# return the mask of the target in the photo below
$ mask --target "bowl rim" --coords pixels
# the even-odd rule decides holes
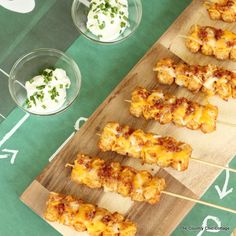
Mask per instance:
[[[126,37],[116,40],[116,39],[113,41],[103,41],[97,40],[89,36],[80,30],[80,27],[77,26],[74,15],[74,12],[75,4],[80,1],[78,0],[73,0],[73,1],[71,9],[71,14],[73,22],[76,28],[81,34],[82,35],[86,38],[93,42],[97,43],[98,44],[106,45],[110,45],[118,43],[123,41],[127,39],[135,33],[139,26],[141,22],[142,18],[143,11],[142,8],[142,1],[140,0],[136,0],[134,1],[138,2],[141,7],[139,10],[140,10],[140,15],[137,24],[133,30],[133,31],[129,33]],[[126,0],[128,1],[130,0]]]
[[[19,57],[13,65],[9,73],[8,88],[11,96],[13,100],[19,108],[27,113],[38,116],[46,116],[55,115],[64,111],[69,108],[74,101],[75,101],[79,94],[80,93],[82,76],[81,77],[81,72],[78,65],[77,64],[71,57],[67,55],[63,52],[57,49],[51,48],[39,48],[31,51]],[[31,55],[38,53],[39,52],[43,52],[48,53],[50,52],[55,53],[60,55],[68,60],[75,73],[76,79],[78,83],[78,88],[73,98],[64,108],[54,111],[46,113],[38,113],[30,111],[22,106],[17,100],[14,94],[13,93],[11,83],[15,80],[13,79],[15,71],[15,70],[22,61],[23,60]]]

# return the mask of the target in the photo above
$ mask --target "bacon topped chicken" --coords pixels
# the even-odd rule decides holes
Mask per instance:
[[[46,206],[46,210],[44,216],[47,220],[53,222],[57,222],[75,229],[77,231],[87,231],[88,234],[92,236],[135,236],[137,229],[135,224],[129,220],[124,218],[124,216],[116,212],[112,213],[105,209],[86,203],[71,196],[70,195],[66,196],[58,193],[50,192],[48,200]]]
[[[231,23],[236,21],[236,0],[206,0],[204,5],[206,7],[211,19],[214,20],[222,20],[226,22]]]
[[[129,197],[135,201],[147,202],[151,204],[155,204],[159,201],[161,192],[165,187],[165,180],[159,177],[153,176],[147,171],[143,170],[137,170],[131,167],[125,166],[121,166],[120,162],[113,162],[109,163],[99,158],[92,158],[86,155],[79,154],[74,162],[74,165],[68,165],[72,167],[71,178],[74,181],[80,184],[84,184],[91,188],[103,188],[108,191],[112,192],[116,192],[120,194],[125,197]]]
[[[209,64],[205,66],[195,65],[190,65],[186,63],[182,62],[176,62],[172,59],[169,58],[159,59],[154,69],[157,73],[157,79],[159,83],[167,85],[175,84],[186,88],[192,92],[196,92],[200,91],[209,96],[217,95],[226,101],[230,98],[236,98],[236,73],[214,65]]]
[[[183,142],[180,142],[171,137],[163,137],[159,135],[151,133],[146,133],[139,129],[135,130],[128,126],[127,125],[123,126],[115,122],[111,122],[106,124],[101,135],[98,146],[103,152],[108,151],[113,151],[119,154],[141,159],[144,163],[155,164],[161,167],[171,167],[179,171],[186,170],[188,167],[189,159],[191,156],[192,150],[191,146]]]
[[[150,91],[144,88],[136,88],[132,93],[130,109],[131,114],[137,117],[143,116],[147,120],[153,119],[157,121],[162,124],[172,123],[178,126],[188,128],[194,130],[198,129],[205,133],[209,133],[215,131],[216,127],[216,122],[218,114],[218,108],[210,104],[202,105],[196,102],[191,101],[183,97],[179,98],[170,94],[166,93],[159,89],[157,89]]]
[[[225,60],[227,59],[236,60],[236,34],[230,31],[226,30],[219,29],[209,26],[205,26],[193,25],[190,29],[189,33],[186,40],[186,45],[189,50],[194,53],[200,52],[205,55],[209,56],[213,56],[220,60]]]

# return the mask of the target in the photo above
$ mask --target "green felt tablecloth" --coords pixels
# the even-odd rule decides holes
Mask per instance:
[[[61,114],[49,117],[29,116],[19,129],[5,142],[0,147],[0,155],[4,154],[3,149],[18,150],[14,164],[10,164],[10,159],[0,159],[0,236],[51,236],[59,234],[20,201],[19,196],[48,163],[48,159],[74,130],[73,126],[79,117],[89,117],[98,106],[161,35],[191,1],[187,0],[149,0],[143,1],[143,17],[140,27],[132,37],[121,43],[109,46],[94,44],[75,32],[68,12],[72,1],[41,1],[37,0],[35,9],[27,14],[21,14],[9,11],[0,7],[0,21],[3,28],[0,32],[0,48],[3,52],[0,56],[0,67],[8,72],[14,60],[25,51],[44,45],[50,45],[64,51],[73,58],[79,66],[82,74],[82,88],[78,98],[68,110]],[[236,223],[236,218],[229,214],[222,214],[218,211],[197,206],[193,210],[173,234],[177,236],[188,235],[197,235],[197,232],[183,231],[183,226],[195,224],[200,226],[204,218],[209,214],[213,215],[222,216],[222,224],[229,224],[231,232]],[[25,114],[16,107],[0,125],[0,141]],[[13,106],[9,100],[5,101],[7,94],[6,82],[2,82],[0,94],[5,93],[0,103],[0,110],[7,110],[6,106]],[[205,197],[211,200],[218,197],[213,186]],[[56,27],[56,18],[64,17],[65,26],[60,21],[60,27]],[[234,202],[235,194],[233,194],[226,204]],[[47,22],[53,26],[45,31],[41,30],[47,26]],[[224,172],[219,179],[219,184],[223,183]],[[225,233],[221,231],[219,235],[230,235],[229,231]],[[4,77],[0,72],[0,81]],[[63,27],[67,33],[63,34]],[[203,235],[212,235],[210,232]],[[17,37],[20,33],[22,37]]]

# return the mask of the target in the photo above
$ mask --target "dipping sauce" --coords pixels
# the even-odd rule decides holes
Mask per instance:
[[[36,113],[41,113],[41,114],[55,111],[59,109],[64,103],[66,99],[67,91],[71,84],[70,80],[67,76],[65,70],[58,68],[54,70],[50,69],[45,69],[42,74],[34,77],[30,80],[25,83],[25,86],[27,93],[26,108],[30,111]]]
[[[105,41],[109,42],[119,37],[129,25],[128,20],[128,4],[127,0],[92,0],[90,4],[90,10],[87,17],[87,26],[88,30],[98,37],[99,37],[101,41]]]

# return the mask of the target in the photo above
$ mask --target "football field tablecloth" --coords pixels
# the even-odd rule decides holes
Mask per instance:
[[[50,157],[68,137],[72,134],[76,120],[80,117],[88,118],[114,88],[161,35],[191,1],[187,0],[155,0],[143,1],[143,16],[141,24],[136,33],[127,40],[121,43],[108,46],[95,44],[79,35],[72,23],[70,12],[72,1],[61,0],[43,1],[37,0],[34,9],[30,12],[25,14],[17,13],[0,7],[0,20],[2,27],[0,34],[0,47],[1,51],[0,58],[0,68],[8,73],[15,60],[23,54],[35,48],[44,47],[50,47],[60,49],[73,58],[79,66],[82,74],[82,86],[79,96],[69,109],[63,113],[49,117],[41,117],[28,115],[14,106],[8,92],[6,75],[0,72],[0,113],[6,117],[0,125],[0,155],[10,154],[9,158],[0,158],[0,236],[23,236],[27,235],[34,236],[40,235],[51,236],[59,234],[29,209],[19,200],[19,196],[48,163]],[[190,235],[230,235],[236,225],[236,216],[216,210],[196,205],[179,226],[173,233],[174,236]],[[206,193],[202,199],[228,207],[235,208],[236,190],[236,175],[229,174],[224,171]],[[208,225],[229,227],[228,231],[212,232],[202,232],[197,227],[202,226],[205,221]],[[221,200],[216,190],[215,184],[221,189],[232,190]],[[229,165],[236,168],[236,160]]]

